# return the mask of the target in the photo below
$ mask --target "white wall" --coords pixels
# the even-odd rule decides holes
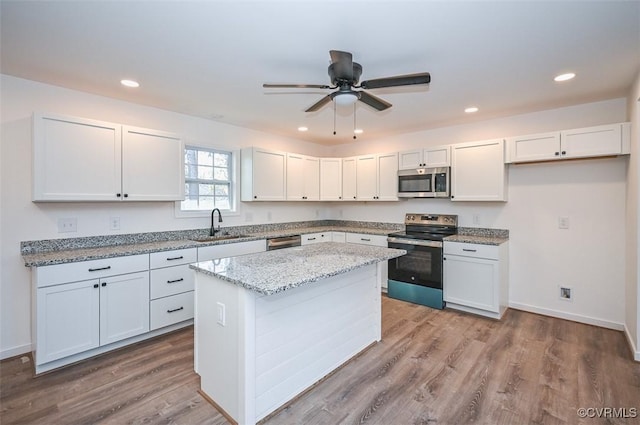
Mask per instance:
[[[2,115],[1,139],[0,234],[1,269],[0,274],[0,358],[29,351],[30,341],[30,270],[24,267],[19,250],[20,241],[55,238],[200,228],[208,228],[209,218],[174,218],[174,202],[128,203],[31,203],[31,116],[34,110],[128,124],[183,134],[188,141],[235,149],[252,145],[319,156],[327,155],[327,147],[253,131],[202,119],[3,75],[0,79]],[[240,203],[240,213],[236,216],[225,216],[224,225],[233,225],[310,220],[326,217],[326,204],[272,203]],[[61,217],[77,217],[78,233],[57,234],[57,219]],[[108,222],[110,216],[121,217],[121,230],[116,232],[109,231]]]
[[[640,133],[639,129],[640,123],[640,74],[639,74],[630,92],[628,100],[628,109],[629,119],[632,123],[631,156],[629,163],[627,178],[627,198],[626,223],[627,227],[626,250],[625,309],[626,315],[625,319],[626,333],[635,353],[635,359],[640,362],[640,277],[638,273],[638,264],[640,260],[640,253],[638,249],[640,242],[640,162],[638,158],[640,154]]]
[[[504,228],[510,230],[510,304],[514,307],[619,329],[623,328],[625,317],[622,301],[625,295],[625,209],[627,157],[616,158],[509,166],[509,201],[505,203],[452,202],[448,200],[416,199],[392,203],[372,204],[347,203],[336,206],[332,211],[334,218],[401,222],[406,212],[458,213],[460,226]],[[366,141],[334,148],[334,154],[341,156],[401,150],[417,147],[479,140],[626,121],[625,98],[607,101],[416,133],[390,139]],[[574,300],[570,302],[559,299],[560,284],[572,287]],[[570,230],[558,230],[559,216],[569,216]],[[480,224],[472,224],[475,213],[479,215]]]

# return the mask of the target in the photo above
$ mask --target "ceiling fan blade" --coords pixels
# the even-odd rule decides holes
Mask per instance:
[[[397,76],[363,81],[359,86],[365,89],[373,89],[399,86],[416,85],[429,84],[431,80],[430,74],[427,72],[420,73]]]
[[[359,91],[359,100],[372,107],[379,111],[386,110],[393,105],[380,98],[363,91]]]
[[[327,104],[331,102],[333,98],[331,94],[329,94],[321,99],[321,100],[317,102],[306,110],[305,112],[314,112],[318,110]]]
[[[329,89],[333,87],[326,85],[303,84],[263,84],[263,88],[310,88],[325,89]]]
[[[339,51],[335,50],[330,51],[331,60],[334,72],[336,78],[345,80],[350,81],[353,79],[353,67],[352,54],[348,52]]]

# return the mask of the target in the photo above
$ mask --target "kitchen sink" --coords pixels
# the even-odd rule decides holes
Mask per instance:
[[[214,236],[206,236],[194,238],[190,238],[189,240],[197,242],[212,242],[225,240],[236,239],[240,238],[247,237],[246,235],[238,235],[222,234],[224,235]]]

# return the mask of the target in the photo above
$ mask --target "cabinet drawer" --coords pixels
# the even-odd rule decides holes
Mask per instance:
[[[136,255],[78,262],[38,267],[35,269],[37,287],[44,287],[59,284],[100,278],[148,270],[149,266],[149,254]]]
[[[302,235],[301,238],[301,244],[304,245],[315,244],[313,243],[329,242],[331,241],[330,234],[328,233],[313,233],[311,234]]]
[[[153,269],[168,267],[197,262],[197,248],[188,248],[184,249],[150,253],[150,268]]]
[[[350,233],[346,233],[346,243],[352,243],[377,246],[387,247],[387,236],[377,235],[362,234]]]
[[[152,270],[151,271],[151,283],[150,294],[151,300],[194,290],[194,270],[190,269],[188,264]]]
[[[494,245],[488,245],[468,243],[450,242],[444,241],[444,254],[456,255],[477,258],[482,258],[495,260],[499,260],[499,247]]]
[[[150,325],[151,330],[157,329],[194,318],[194,292],[183,293],[150,301]]]

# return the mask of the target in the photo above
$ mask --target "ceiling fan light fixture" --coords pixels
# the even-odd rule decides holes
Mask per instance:
[[[362,129],[356,128],[358,129],[354,129],[354,133],[357,134],[361,134],[363,133],[363,129]]]
[[[338,105],[353,105],[358,99],[358,95],[354,92],[347,92],[343,93],[337,93],[333,100]]]
[[[132,88],[136,88],[140,86],[140,85],[137,81],[128,79],[124,79],[119,82],[124,86]]]
[[[473,113],[478,112],[479,108],[474,106],[470,107],[468,107],[463,111],[466,113]]]
[[[298,126],[298,131],[300,132],[304,132],[308,131],[308,127],[304,126],[300,126],[299,128]]]

